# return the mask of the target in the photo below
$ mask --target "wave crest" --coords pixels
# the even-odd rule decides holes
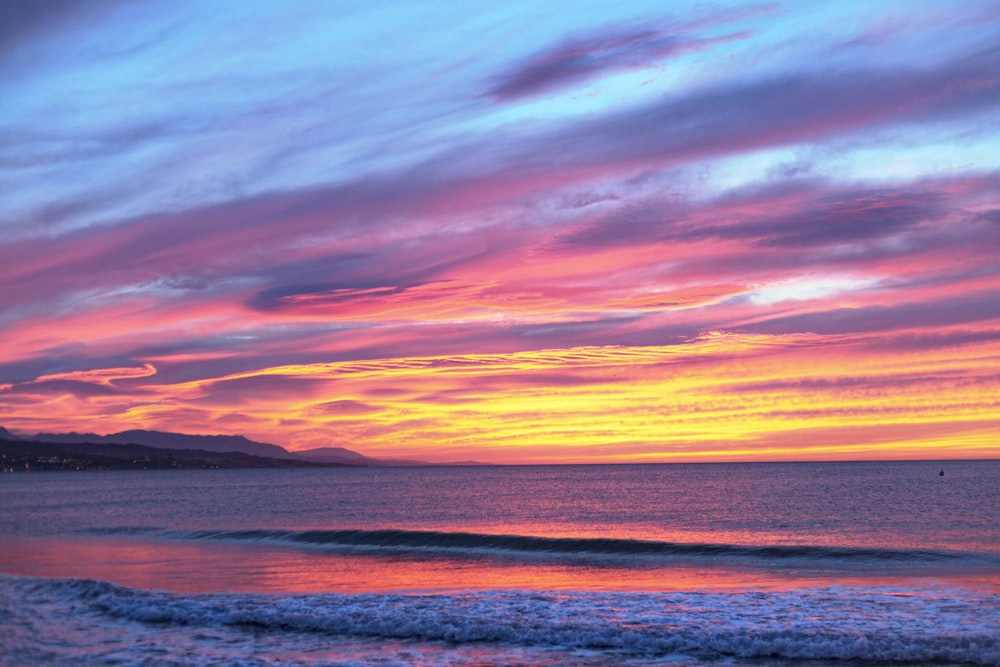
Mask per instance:
[[[265,629],[295,645],[300,632],[380,640],[490,644],[608,652],[621,658],[689,655],[701,658],[772,658],[798,660],[845,660],[984,665],[1000,663],[1000,639],[994,631],[1000,618],[1000,595],[977,595],[966,591],[923,591],[899,588],[839,587],[780,592],[713,593],[575,593],[500,591],[440,595],[360,594],[263,595],[234,593],[182,595],[132,589],[96,581],[1,578],[12,605],[23,605],[39,598],[64,602],[60,609],[83,607],[100,617],[136,621],[153,627],[174,626]]]
[[[298,545],[311,548],[337,550],[360,550],[368,552],[440,552],[455,556],[493,554],[565,557],[643,557],[738,558],[768,560],[805,560],[850,563],[876,562],[906,564],[956,563],[962,560],[981,560],[985,564],[1000,564],[1000,557],[939,550],[913,550],[807,545],[755,545],[688,543],[612,538],[577,537],[544,537],[519,535],[387,529],[365,530],[220,530],[174,531],[144,528],[102,530],[102,532],[141,534],[170,539]]]

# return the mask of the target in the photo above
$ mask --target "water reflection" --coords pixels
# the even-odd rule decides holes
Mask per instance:
[[[401,592],[450,592],[466,590],[506,589],[584,591],[699,591],[782,590],[830,585],[923,585],[946,578],[949,584],[1000,593],[1000,573],[993,571],[937,573],[932,571],[851,573],[797,569],[785,566],[752,567],[729,563],[688,565],[683,563],[645,566],[637,560],[623,567],[599,563],[535,561],[497,557],[457,558],[440,555],[398,555],[319,552],[261,545],[213,544],[120,538],[57,538],[29,537],[0,541],[0,571],[29,576],[86,578],[109,581],[131,587],[187,593],[228,591],[243,592]]]

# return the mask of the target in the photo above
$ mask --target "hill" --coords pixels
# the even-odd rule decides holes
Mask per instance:
[[[135,444],[167,449],[195,449],[211,452],[237,452],[257,456],[281,459],[297,458],[281,446],[253,441],[241,436],[215,435],[193,435],[167,432],[143,430],[129,430],[102,436],[91,433],[78,433],[72,432],[67,434],[41,433],[19,439],[53,443],[91,443],[127,445]]]
[[[168,450],[195,450],[211,453],[236,453],[276,460],[354,466],[411,466],[440,465],[417,460],[401,459],[383,459],[366,456],[355,451],[341,447],[322,447],[306,450],[290,451],[278,445],[250,440],[243,436],[221,435],[197,435],[137,429],[124,431],[101,436],[93,433],[49,433],[41,432],[34,435],[17,435],[0,426],[0,440],[12,442],[33,442],[65,445],[86,443],[92,445],[137,445]],[[442,465],[482,465],[471,461]]]
[[[380,459],[366,456],[348,449],[337,447],[323,447],[291,452],[296,457],[312,462],[339,463],[370,466],[419,466],[432,465],[422,461],[399,459]]]
[[[235,451],[221,452],[193,449],[159,448],[136,444],[94,443],[82,442],[62,443],[0,439],[0,467],[5,471],[34,470],[94,470],[149,469],[317,467],[341,466],[346,464],[312,462],[295,458],[280,458],[262,457]]]

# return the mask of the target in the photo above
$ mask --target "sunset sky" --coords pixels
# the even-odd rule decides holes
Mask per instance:
[[[515,463],[551,462],[1000,457],[1000,7],[995,0],[951,2],[420,2],[10,1],[0,11],[0,424],[18,433],[152,429],[202,434],[238,434],[295,449],[340,445],[371,456]]]

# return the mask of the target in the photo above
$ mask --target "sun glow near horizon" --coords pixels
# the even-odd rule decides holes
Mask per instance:
[[[473,459],[494,463],[569,462],[627,462],[849,458],[989,457],[995,455],[1000,381],[990,368],[997,358],[994,344],[965,344],[962,355],[920,352],[886,357],[870,337],[825,338],[822,354],[816,354],[816,335],[748,335],[714,332],[688,343],[670,346],[570,348],[503,354],[400,358],[275,367],[204,380],[159,385],[156,375],[120,368],[121,377],[148,398],[111,422],[103,418],[106,408],[121,399],[89,397],[79,405],[94,410],[83,422],[88,430],[110,431],[122,424],[183,432],[215,432],[235,414],[243,415],[226,430],[296,449],[333,445],[359,449],[366,455],[439,461]],[[65,408],[65,396],[53,397],[50,414]],[[100,373],[101,382],[114,381],[112,368]],[[43,384],[69,380],[51,375],[38,381]],[[80,428],[76,417],[64,427]]]

